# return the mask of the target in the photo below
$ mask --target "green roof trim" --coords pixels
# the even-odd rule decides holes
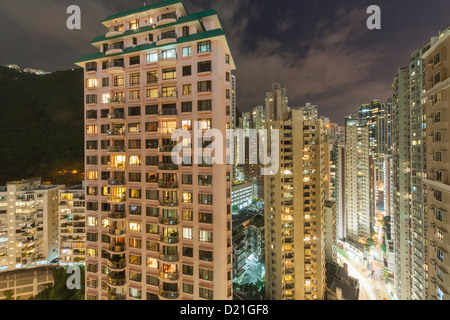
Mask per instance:
[[[198,21],[201,23],[200,19],[204,17],[213,15],[217,15],[216,11],[212,9],[185,16],[179,18],[177,22],[170,23],[157,26],[154,25],[141,27],[134,30],[126,30],[123,34],[110,37],[106,37],[106,35],[100,35],[90,42],[92,44],[113,39],[129,36],[146,32],[160,29],[177,25],[194,21]],[[204,28],[202,24],[203,30]]]
[[[121,53],[106,55],[102,52],[91,54],[84,56],[78,59],[74,62],[75,64],[99,59],[112,57],[137,52],[153,49],[175,44],[180,44],[188,42],[196,41],[214,37],[225,36],[226,40],[225,32],[221,29],[212,30],[194,34],[187,36],[178,38],[177,42],[168,44],[164,44],[159,46],[156,45],[156,42],[146,44],[138,45],[139,46],[125,48]]]
[[[175,4],[181,3],[186,11],[187,13],[187,11],[182,1],[178,0],[165,0],[149,5],[145,6],[135,9],[126,11],[109,16],[101,21],[102,22],[106,22],[111,20],[116,19],[143,12],[150,10],[159,8]]]

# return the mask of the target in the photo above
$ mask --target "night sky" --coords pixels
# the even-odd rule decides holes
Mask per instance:
[[[356,111],[361,104],[376,99],[384,101],[391,97],[391,85],[397,68],[408,65],[410,53],[450,24],[450,0],[397,0],[393,1],[359,0],[185,0],[184,3],[190,13],[212,8],[218,11],[226,33],[238,68],[236,72],[238,87],[238,108],[245,112],[260,104],[264,104],[265,92],[270,90],[272,83],[279,82],[286,87],[291,107],[299,107],[308,102],[318,105],[320,115],[329,116],[332,121],[343,124],[344,116]],[[98,35],[105,33],[105,28],[98,22],[111,14],[144,6],[143,0],[1,0],[0,5],[0,65],[13,63],[25,67],[54,71],[74,68],[73,62],[80,56],[96,52],[89,42]],[[366,8],[371,5],[380,5],[382,16],[382,30],[368,30],[366,26]],[[80,6],[82,14],[82,30],[70,30],[66,29],[67,7],[73,4]],[[147,0],[146,5],[159,1]]]

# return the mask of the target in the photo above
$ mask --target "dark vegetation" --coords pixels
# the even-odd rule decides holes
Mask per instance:
[[[72,185],[83,180],[84,163],[83,158],[84,137],[83,124],[83,70],[79,69],[55,72],[47,75],[37,75],[21,72],[0,66],[0,184],[4,185],[7,181],[33,177],[42,177],[44,181],[48,181],[53,184],[61,184]]]

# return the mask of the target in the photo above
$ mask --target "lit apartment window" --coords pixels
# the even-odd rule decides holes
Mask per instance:
[[[162,97],[177,97],[177,93],[176,88],[175,86],[172,86],[168,87],[163,87],[162,90]]]
[[[199,128],[197,129],[203,130],[207,130],[211,129],[211,119],[199,119],[198,124],[199,124]]]
[[[205,213],[199,212],[199,221],[200,223],[211,224],[213,223],[213,215],[210,213]]]
[[[444,238],[442,230],[438,229],[436,231],[436,239],[442,242]]]
[[[86,179],[89,180],[97,180],[98,178],[98,172],[96,171],[86,171]]]
[[[95,248],[87,248],[86,251],[87,256],[90,257],[97,257],[98,255],[98,250]]]
[[[132,123],[128,124],[128,132],[131,133],[140,133],[141,131],[140,127],[140,123]]]
[[[198,45],[198,53],[210,52],[211,50],[211,41],[209,40],[207,41],[200,42],[196,45]]]
[[[182,193],[182,202],[185,203],[192,203],[192,193],[187,192],[183,192],[185,193]]]
[[[110,94],[108,93],[104,94],[102,96],[102,103],[105,104],[109,103],[110,101]]]
[[[193,221],[193,212],[194,211],[190,210],[183,209],[182,212],[182,220],[185,221]]]
[[[183,85],[183,95],[190,95],[192,92],[192,85],[190,84],[185,84],[187,85]]]
[[[91,226],[94,227],[98,225],[98,218],[96,217],[87,217],[86,220],[86,224],[87,226]]]
[[[141,265],[141,256],[133,255],[129,255],[129,263],[135,265]]]
[[[183,47],[182,50],[182,56],[184,57],[188,57],[192,55],[191,46],[187,46],[189,47]]]
[[[438,112],[434,114],[434,123],[440,123],[441,121],[441,114],[442,113]]]
[[[182,232],[183,239],[193,239],[193,229],[191,228],[184,228],[183,227]]]
[[[162,79],[165,80],[169,80],[176,79],[176,68],[167,68],[162,70]]]
[[[129,28],[130,30],[134,30],[138,28],[139,26],[139,20],[137,19],[133,20],[132,19],[129,23]]]
[[[113,85],[116,87],[120,86],[124,86],[125,82],[124,79],[125,79],[123,75],[119,75],[121,76],[114,76],[113,81]]]
[[[192,120],[182,120],[182,130],[192,130]]]
[[[129,99],[132,100],[139,100],[140,98],[140,91],[138,90],[134,90],[129,92]]]
[[[140,166],[141,164],[141,156],[138,156],[134,155],[129,157],[129,165],[132,166]]]
[[[140,73],[132,73],[134,74],[130,74],[130,86],[139,86],[140,84]]]
[[[136,199],[140,199],[141,197],[141,190],[139,189],[130,189],[129,192],[130,198]]]
[[[158,61],[158,53],[156,52],[151,52],[153,53],[148,53],[146,56],[146,62],[149,63],[154,63]]]
[[[172,49],[168,50],[163,50],[161,53],[161,59],[173,59],[177,58],[177,56],[176,49]]]
[[[199,231],[199,241],[201,242],[205,242],[212,243],[213,239],[213,233],[209,231]]]
[[[98,129],[97,125],[90,125],[86,126],[86,134],[89,135],[94,135],[98,134]]]
[[[129,247],[134,248],[140,249],[142,244],[142,240],[140,239],[134,238],[130,238],[129,241]]]
[[[139,232],[141,231],[141,224],[138,222],[130,222],[129,225],[129,229],[130,231]]]
[[[86,79],[86,88],[97,88],[98,84],[98,82],[96,78],[89,78],[91,79]]]
[[[155,269],[158,269],[158,260],[154,258],[149,258],[151,257],[147,258],[147,267]]]
[[[146,95],[147,99],[157,99],[158,97],[158,90],[157,88],[153,88],[151,89],[147,89],[146,91]]]

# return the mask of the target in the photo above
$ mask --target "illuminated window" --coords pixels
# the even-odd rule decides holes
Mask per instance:
[[[162,74],[162,79],[165,80],[169,80],[176,79],[176,68],[170,68],[166,69],[163,69]]]
[[[183,239],[193,239],[193,229],[191,228],[183,228]]]
[[[140,232],[141,230],[141,224],[137,222],[130,222],[129,225],[129,230],[131,231]]]
[[[98,172],[96,171],[87,171],[86,174],[86,179],[89,180],[97,180],[98,178]]]
[[[132,166],[140,166],[141,164],[141,156],[130,156],[129,159],[129,165]]]
[[[135,91],[130,91],[129,94],[129,99],[132,100],[139,100],[140,98],[140,91],[138,90],[133,90]]]
[[[160,268],[158,266],[158,261],[157,259],[148,257],[147,260],[147,267],[156,269]]]
[[[129,263],[135,265],[141,265],[141,256],[133,255],[129,255]]]
[[[187,85],[183,85],[183,95],[190,95],[192,92],[192,85],[190,84],[185,84]]]
[[[182,212],[182,219],[185,221],[193,221],[193,211],[191,210],[187,210],[183,209]]]
[[[96,135],[98,133],[98,129],[97,125],[90,125],[86,126],[86,134],[89,135]]]
[[[86,220],[87,218],[87,223],[86,221],[87,226],[97,226],[98,224],[98,218],[94,217],[87,217]]]
[[[97,249],[95,248],[87,248],[86,251],[87,256],[90,257],[97,257],[98,253]]]
[[[199,241],[201,242],[205,242],[212,243],[213,239],[213,233],[209,231],[199,231]]]
[[[109,220],[107,219],[102,219],[102,227],[104,228],[108,228],[110,225]]]
[[[192,121],[190,120],[182,120],[182,129],[185,130],[192,130]]]
[[[98,84],[98,82],[96,78],[91,78],[86,80],[86,88],[97,88]]]
[[[211,119],[199,119],[199,129],[202,130],[209,130],[211,127]]]
[[[103,94],[102,97],[102,103],[104,103],[105,104],[110,102],[110,95],[108,92],[107,94]]]
[[[153,52],[151,53],[150,53],[146,55],[146,59],[147,63],[153,63],[158,61],[158,56],[157,52]]]
[[[191,193],[186,192],[182,193],[182,199],[183,203],[192,203],[192,193]]]
[[[137,19],[133,20],[132,19],[129,23],[129,28],[130,30],[134,30],[138,28],[139,26],[139,20]]]

